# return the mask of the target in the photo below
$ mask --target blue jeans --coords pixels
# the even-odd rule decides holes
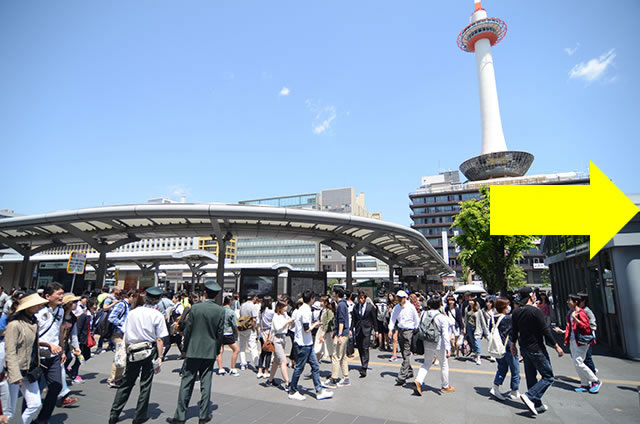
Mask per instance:
[[[586,356],[584,360],[584,364],[595,374],[596,374],[596,368],[592,358],[592,346],[589,346]]]
[[[520,367],[518,358],[513,356],[508,345],[505,354],[502,358],[496,359],[497,363],[497,371],[494,380],[494,385],[499,386],[504,382],[507,372],[510,371],[511,375],[511,381],[510,386],[511,390],[518,390],[520,382]]]
[[[319,369],[319,364],[312,345],[308,346],[301,346],[295,345],[296,353],[296,365],[290,384],[290,394],[296,393],[299,379],[307,362],[310,364],[311,368],[313,381],[316,392],[318,393],[322,390],[322,386],[320,382]]]
[[[528,390],[526,394],[529,399],[538,407],[542,405],[541,399],[545,392],[555,381],[548,353],[544,347],[542,351],[533,350],[529,350],[525,348],[521,348]],[[537,372],[541,374],[541,379],[537,381]]]
[[[471,345],[472,351],[478,355],[482,354],[481,353],[481,348],[480,339],[476,339],[475,336],[475,327],[474,327],[467,325],[466,330],[467,338]]]

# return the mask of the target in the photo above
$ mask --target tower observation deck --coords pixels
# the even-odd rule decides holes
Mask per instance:
[[[460,165],[460,169],[467,178],[472,181],[501,177],[512,177],[523,176],[528,170],[534,159],[532,154],[521,151],[508,151],[502,127],[491,48],[503,40],[507,32],[507,26],[505,22],[497,18],[490,18],[482,7],[480,0],[475,0],[475,9],[470,19],[470,23],[458,34],[457,43],[461,50],[475,53],[477,69],[482,126],[482,150],[480,155],[467,160]]]

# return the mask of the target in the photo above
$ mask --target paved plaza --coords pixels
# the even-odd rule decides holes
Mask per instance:
[[[401,362],[388,363],[389,353],[372,350],[369,375],[364,379],[358,378],[358,360],[351,361],[351,386],[334,390],[334,399],[318,401],[313,397],[312,380],[300,379],[307,395],[307,401],[292,401],[278,388],[263,386],[254,371],[242,371],[240,377],[214,375],[212,400],[213,404],[213,423],[247,424],[251,423],[272,424],[296,423],[315,424],[440,423],[487,423],[531,422],[533,418],[520,401],[497,402],[488,396],[496,365],[485,360],[480,367],[469,361],[450,360],[450,382],[456,389],[456,393],[442,394],[437,390],[440,384],[439,369],[434,367],[427,377],[422,397],[415,396],[410,386],[398,387],[393,385]],[[551,351],[553,367],[558,380],[543,399],[550,409],[535,419],[542,423],[640,423],[640,408],[638,388],[640,384],[640,367],[638,363],[608,356],[594,355],[594,360],[604,383],[599,394],[580,394],[573,391],[576,384],[574,367],[569,356],[559,358]],[[80,399],[76,406],[56,409],[50,423],[106,423],[115,392],[104,384],[110,368],[113,352],[107,352],[93,358],[81,368],[86,384],[72,387],[73,395]],[[149,411],[152,423],[164,423],[167,416],[172,416],[175,409],[180,378],[178,372],[182,362],[177,359],[177,349],[173,347],[168,360],[154,380]],[[131,423],[138,391],[136,387],[119,422]],[[200,388],[196,386],[188,414],[188,422],[197,423],[197,402]],[[322,363],[321,374],[329,375],[330,364]],[[225,352],[225,366],[230,362],[230,352]],[[415,371],[422,364],[420,359],[413,362]],[[524,378],[520,389],[525,389]]]

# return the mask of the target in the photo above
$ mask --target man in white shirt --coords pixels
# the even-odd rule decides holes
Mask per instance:
[[[441,392],[446,393],[455,391],[454,387],[449,385],[449,376],[448,359],[450,355],[451,346],[450,341],[449,320],[440,310],[442,306],[440,295],[434,295],[428,302],[429,309],[421,318],[420,326],[423,328],[428,327],[432,321],[437,331],[437,341],[428,340],[424,340],[424,349],[425,353],[423,363],[414,382],[415,386],[414,391],[417,395],[422,396],[422,385],[433,362],[434,357],[438,359],[441,367]]]
[[[252,364],[257,367],[260,354],[257,343],[257,329],[260,307],[260,302],[258,296],[253,296],[252,298],[248,298],[240,307],[240,317],[251,316],[252,318],[252,327],[251,329],[238,332],[240,354],[241,370],[245,370],[247,366],[246,352],[248,347],[251,358]]]
[[[298,400],[306,400],[305,396],[298,392],[298,382],[304,368],[307,363],[311,366],[312,378],[316,392],[316,400],[331,398],[334,394],[324,389],[320,381],[319,368],[319,364],[313,349],[314,343],[312,333],[313,329],[321,326],[321,321],[312,322],[312,316],[311,305],[314,300],[313,294],[308,290],[303,293],[302,298],[304,303],[298,310],[295,322],[296,364],[290,385],[289,399]]]
[[[64,295],[63,287],[60,283],[52,282],[44,289],[44,297],[49,303],[38,312],[35,316],[38,322],[38,330],[39,344],[41,348],[41,355],[40,364],[47,381],[47,394],[42,404],[42,408],[37,418],[34,422],[41,423],[46,423],[51,416],[56,404],[57,398],[63,387],[62,380],[62,365],[65,361],[66,357],[60,346],[60,328],[63,321],[64,312],[61,306]]]
[[[123,381],[116,394],[110,411],[109,424],[114,424],[119,421],[119,417],[126,404],[138,377],[140,374],[140,390],[136,408],[133,419],[133,424],[141,424],[149,420],[148,407],[154,373],[158,372],[162,361],[158,354],[163,352],[163,340],[168,334],[164,317],[155,307],[159,301],[162,294],[162,289],[155,287],[151,287],[146,290],[144,306],[136,307],[128,313],[124,327],[124,341],[127,353],[127,361]],[[151,353],[147,358],[135,361],[130,361],[129,352],[132,347],[143,342],[147,342]]]
[[[396,385],[404,385],[407,379],[413,377],[413,371],[410,360],[411,354],[411,339],[414,331],[419,325],[419,316],[416,309],[408,300],[408,295],[404,290],[399,290],[396,295],[398,304],[394,307],[389,325],[389,329],[392,333],[397,327],[398,333],[398,341],[403,360],[401,369],[396,380]]]

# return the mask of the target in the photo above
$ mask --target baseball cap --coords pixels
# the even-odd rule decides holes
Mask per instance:
[[[530,287],[523,287],[518,290],[519,297],[519,302],[522,304],[526,304],[533,291]]]
[[[397,297],[408,297],[408,294],[403,290],[398,290],[398,292],[396,294]]]

